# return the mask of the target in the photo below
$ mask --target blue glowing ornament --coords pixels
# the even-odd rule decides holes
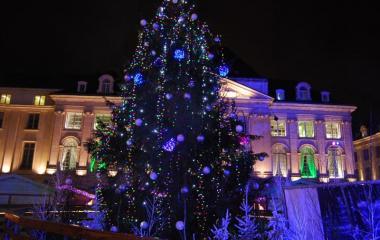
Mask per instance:
[[[155,56],[156,55],[156,51],[154,50],[152,50],[151,53],[152,56]]]
[[[210,167],[207,166],[202,169],[204,170],[202,170],[205,175],[206,175],[210,174],[211,170]]]
[[[118,228],[116,226],[112,226],[110,229],[111,232],[118,232]]]
[[[180,61],[181,60],[185,58],[185,53],[183,49],[177,49],[176,51],[175,49],[174,56],[175,59]]]
[[[145,26],[147,25],[147,21],[144,19],[143,18],[140,22],[140,25],[144,27]]]
[[[199,142],[203,142],[205,139],[206,138],[202,135],[198,135],[200,136],[197,136],[197,141]]]
[[[166,151],[169,152],[173,152],[175,148],[176,144],[176,142],[174,138],[172,138],[166,142],[163,146],[162,148]]]
[[[229,176],[231,172],[230,171],[226,169],[225,171],[224,169],[224,174],[225,176]]]
[[[195,81],[190,81],[188,85],[191,89],[192,88],[195,86]]]
[[[148,222],[144,221],[143,220],[140,224],[140,228],[143,229],[147,229],[149,226]]]
[[[154,31],[155,30],[159,30],[159,26],[160,27],[158,23],[154,23],[153,26]]]
[[[243,126],[239,125],[238,124],[235,128],[236,132],[240,133],[244,130]]]
[[[198,15],[195,13],[194,12],[191,16],[191,20],[194,21],[198,19]]]
[[[215,55],[213,53],[209,53],[208,56],[209,61],[210,60],[214,59]]]
[[[181,188],[181,193],[183,194],[187,194],[189,192],[189,188],[186,186],[185,186]]]
[[[154,181],[157,180],[158,176],[157,173],[153,172],[151,172],[149,178],[150,176],[150,179]]]
[[[173,95],[170,93],[166,93],[165,96],[166,99],[168,100],[172,99]]]
[[[131,79],[130,75],[126,74],[125,76],[124,74],[124,79],[125,81],[129,81]]]
[[[219,70],[219,75],[223,77],[226,77],[228,75],[229,71],[230,71],[228,66],[227,65],[224,65],[220,66],[218,70]]]
[[[136,85],[140,85],[144,82],[143,77],[144,76],[140,73],[136,73],[134,77],[134,82]]]
[[[135,121],[135,125],[140,127],[141,125],[142,127],[143,121],[142,119],[141,119],[136,119]]]
[[[214,40],[214,41],[218,43],[222,41],[221,40],[219,37],[215,37]]]
[[[129,140],[128,139],[126,143],[128,146],[132,145],[132,140],[130,139]]]
[[[176,224],[176,228],[178,231],[182,231],[184,229],[185,225],[183,221],[177,221]]]
[[[183,134],[179,134],[178,136],[177,134],[177,141],[180,142],[184,142],[185,138]]]
[[[190,98],[191,100],[191,94],[189,93],[185,93],[184,96],[184,98],[189,100]]]

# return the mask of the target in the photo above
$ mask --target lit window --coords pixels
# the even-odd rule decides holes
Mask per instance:
[[[94,128],[95,130],[98,127],[99,123],[103,123],[107,125],[108,124],[111,122],[111,115],[109,114],[97,114],[95,119]]]
[[[287,156],[285,147],[282,145],[277,144],[272,148],[273,168],[273,175],[275,176],[279,176],[286,177],[287,175]]]
[[[326,138],[329,139],[339,139],[341,138],[341,134],[340,123],[336,122],[327,122],[325,123],[326,131]]]
[[[277,89],[276,92],[276,99],[280,101],[285,100],[285,91],[282,89]]]
[[[301,177],[304,178],[316,178],[317,176],[317,172],[315,162],[315,153],[313,149],[310,147],[306,146],[301,149],[300,167]]]
[[[22,162],[20,168],[22,170],[28,170],[32,169],[32,165],[34,157],[35,145],[35,143],[24,143],[24,147],[23,151]]]
[[[26,129],[38,129],[39,123],[39,114],[29,114]]]
[[[34,105],[38,106],[42,106],[46,104],[45,103],[46,96],[35,96],[34,99]]]
[[[82,121],[82,113],[70,112],[68,112],[66,116],[65,128],[68,129],[81,129]]]
[[[343,159],[342,152],[339,148],[333,147],[332,147],[328,149],[328,156],[329,172],[330,178],[343,178]]]
[[[75,169],[78,161],[78,144],[76,140],[74,138],[70,137],[63,141],[63,147],[61,163],[61,170],[71,170]]]
[[[4,116],[4,112],[0,112],[0,130],[2,128],[3,124]]]
[[[299,121],[298,124],[299,137],[302,138],[313,138],[314,136],[314,125],[313,121]]]
[[[0,104],[10,104],[11,98],[11,94],[1,94],[0,100]]]
[[[285,137],[286,135],[286,121],[284,120],[271,120],[271,135],[274,136]]]

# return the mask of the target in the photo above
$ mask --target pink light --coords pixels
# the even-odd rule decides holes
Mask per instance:
[[[58,187],[58,190],[68,190],[80,195],[84,196],[90,199],[95,199],[95,195],[93,194],[91,194],[87,192],[73,187],[69,185],[62,185]]]

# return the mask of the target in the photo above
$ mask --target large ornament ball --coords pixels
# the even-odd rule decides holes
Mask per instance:
[[[255,182],[256,183],[252,183],[252,185],[253,189],[258,190],[259,188],[259,184]]]
[[[143,120],[141,119],[136,119],[135,122],[136,126],[142,126],[143,122]]]
[[[194,13],[191,15],[191,20],[194,21],[198,19],[198,15]]]
[[[184,21],[184,17],[180,16],[182,17],[179,17],[178,22],[181,23]]]
[[[72,179],[71,178],[67,178],[66,180],[65,178],[65,184],[68,185],[72,185]]]
[[[151,172],[150,175],[150,179],[154,181],[157,180],[158,176],[157,173],[153,172]]]
[[[124,79],[125,81],[129,81],[131,78],[127,73],[125,76],[124,74]]]
[[[172,99],[173,95],[170,93],[166,93],[165,96],[166,99],[168,100]]]
[[[111,232],[118,232],[118,228],[116,226],[112,226],[110,229]]]
[[[241,133],[243,130],[243,126],[239,125],[237,125],[235,129],[236,129],[236,132]]]
[[[189,188],[186,186],[185,186],[181,188],[181,193],[183,194],[187,194],[189,192]]]
[[[178,3],[178,0],[172,0],[173,3],[176,4]]]
[[[147,21],[144,19],[143,18],[140,22],[140,25],[144,27],[145,26],[147,25]]]
[[[189,87],[192,88],[195,86],[195,81],[191,80],[188,84]]]
[[[214,40],[214,41],[218,43],[222,40],[218,37],[215,37]]]
[[[207,166],[203,168],[203,173],[206,175],[210,174],[211,170],[210,167]]]
[[[265,160],[265,156],[264,155],[260,155],[258,159],[261,161],[264,161]]]
[[[231,174],[230,170],[226,170],[228,169],[224,170],[224,174],[225,176],[229,176]]]
[[[209,53],[208,56],[209,61],[210,60],[214,59],[215,55],[213,53]]]
[[[160,27],[158,23],[154,23],[153,26],[154,31],[155,30],[159,30],[159,26]]]
[[[152,50],[151,53],[152,56],[155,56],[157,54],[155,50]]]
[[[185,93],[184,96],[185,99],[191,99],[191,94],[189,93]]]
[[[177,221],[176,224],[176,228],[178,231],[182,231],[184,229],[184,225],[185,226],[183,221]]]
[[[198,135],[200,136],[197,136],[197,141],[199,142],[203,142],[205,139],[206,138],[202,135]]]
[[[182,142],[186,139],[185,138],[183,134],[179,134],[178,136],[177,134],[177,140],[178,142]]]
[[[129,146],[132,145],[132,140],[128,139],[130,140],[127,140],[126,144]]]
[[[148,222],[144,221],[143,220],[140,224],[140,228],[143,229],[147,229],[149,226]]]

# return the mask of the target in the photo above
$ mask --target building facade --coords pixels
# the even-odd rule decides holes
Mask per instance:
[[[357,166],[358,174],[358,179],[363,181],[364,180],[376,180],[380,179],[380,132],[369,136],[368,137],[366,128],[363,126],[361,130],[362,132],[362,138],[354,141],[354,150],[355,150],[354,154],[355,162]]]
[[[356,179],[352,139],[351,114],[356,108],[352,106],[335,105],[330,103],[329,92],[321,92],[321,102],[313,103],[311,93],[311,86],[303,82],[295,86],[296,94],[294,101],[287,101],[285,89],[277,89],[273,97],[269,96],[268,80],[262,79],[241,79],[222,79],[223,87],[220,94],[227,99],[235,101],[238,109],[238,114],[245,122],[245,131],[263,137],[251,143],[251,148],[256,152],[266,152],[268,156],[255,164],[253,172],[255,176],[265,178],[273,176],[289,177],[293,180],[304,178],[316,179],[325,182],[335,179],[352,181]],[[2,173],[40,175],[53,174],[57,168],[73,170],[79,176],[88,175],[90,157],[86,149],[86,144],[90,138],[98,120],[106,121],[110,120],[110,110],[106,103],[109,101],[118,104],[121,100],[114,92],[114,79],[109,74],[99,77],[96,91],[92,93],[87,90],[87,82],[82,81],[78,82],[76,92],[68,93],[54,89],[0,88],[1,99],[0,106],[0,168]]]

